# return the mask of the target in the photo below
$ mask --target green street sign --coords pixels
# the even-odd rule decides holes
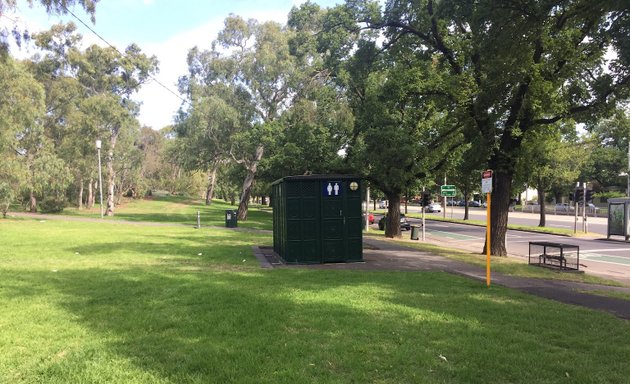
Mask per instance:
[[[444,197],[454,197],[456,194],[456,187],[453,185],[442,185],[441,188],[441,196]]]

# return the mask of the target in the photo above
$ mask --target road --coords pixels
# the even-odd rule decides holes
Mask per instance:
[[[546,227],[553,228],[570,229],[574,229],[575,223],[575,216],[570,214],[548,214],[546,216]],[[516,212],[509,212],[508,223],[513,225],[538,226],[540,218],[539,213]],[[588,232],[607,237],[607,217],[587,217]],[[469,207],[469,219],[482,221],[486,221],[486,210],[482,208]],[[446,210],[446,217],[449,218],[463,219],[464,215],[464,207],[448,207]],[[409,213],[420,213],[422,207],[414,206],[408,206]],[[577,226],[578,232],[582,232],[582,218],[579,216]],[[443,216],[445,213],[436,213],[432,214],[427,214],[427,218],[433,215]]]
[[[580,256],[580,269],[588,273],[615,280],[630,285],[630,244],[624,241],[623,237],[606,238],[607,219],[588,217],[590,236],[586,237],[571,237],[512,230],[508,230],[506,240],[506,247],[510,256],[527,262],[529,255],[529,243],[533,241],[543,241],[560,243],[579,246]],[[431,217],[442,213],[426,214],[426,233],[428,242],[478,253],[482,252],[485,240],[485,227],[429,220]],[[515,212],[509,212],[509,223],[536,226],[539,219],[538,214]],[[574,218],[569,216],[547,215],[547,227],[573,228]],[[471,219],[485,221],[485,210],[477,208],[472,208],[469,213]],[[463,218],[464,209],[460,207],[453,207],[453,218]],[[420,219],[409,218],[412,225],[420,225]],[[447,211],[447,217],[451,217],[451,206]],[[416,209],[408,211],[415,213]],[[581,220],[578,228],[581,230]],[[405,237],[410,236],[404,232]]]

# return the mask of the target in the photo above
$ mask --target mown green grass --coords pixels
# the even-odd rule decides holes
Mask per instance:
[[[150,199],[128,199],[115,208],[114,216],[103,218],[107,220],[146,221],[150,222],[173,223],[197,225],[197,213],[199,210],[201,226],[225,226],[225,210],[237,210],[238,206],[227,203],[221,200],[213,200],[212,205],[205,205],[205,200],[179,196],[157,196]],[[270,209],[257,205],[252,205],[248,211],[248,220],[239,222],[238,226],[246,228],[272,229]],[[98,204],[91,209],[66,208],[62,214],[69,215],[95,218],[100,217],[100,209]]]
[[[542,299],[442,273],[334,271],[301,268],[261,270],[251,252],[251,245],[270,245],[271,235],[254,231],[128,224],[19,220],[0,220],[0,309],[0,382],[17,383],[481,383],[625,382],[630,374],[630,324],[611,315]]]

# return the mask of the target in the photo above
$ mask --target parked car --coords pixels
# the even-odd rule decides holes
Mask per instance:
[[[600,208],[595,205],[596,204],[591,203],[587,203],[586,208],[587,206],[587,210],[593,212],[591,211],[596,211],[600,209]],[[580,202],[577,204],[581,207],[583,205],[582,202]]]
[[[561,212],[568,212],[573,207],[570,207],[568,203],[557,203],[555,206],[555,210]]]
[[[410,224],[405,215],[401,213],[400,216],[400,224],[401,230],[410,230],[411,228]],[[387,215],[385,215],[379,220],[378,225],[379,230],[384,230],[385,228],[385,224],[387,220]]]
[[[440,204],[438,203],[432,203],[426,206],[425,211],[430,213],[437,212],[441,212],[442,210],[442,208]]]
[[[481,203],[477,201],[472,200],[468,202],[468,206],[471,207],[481,207]]]
[[[379,203],[378,208],[381,209],[387,208],[387,201],[385,200],[381,200]]]

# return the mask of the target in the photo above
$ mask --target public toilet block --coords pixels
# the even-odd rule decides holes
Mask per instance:
[[[308,176],[288,176],[276,181],[272,185],[273,223],[273,235],[274,251],[287,263],[317,263],[362,261],[362,182],[359,177],[348,175],[310,175]]]

